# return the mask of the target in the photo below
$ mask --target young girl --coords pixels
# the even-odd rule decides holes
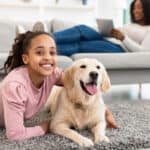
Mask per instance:
[[[19,35],[16,39],[9,57],[6,61],[4,65],[5,72],[9,74],[4,78],[1,84],[0,91],[0,127],[6,127],[6,135],[8,139],[13,140],[20,140],[27,139],[32,137],[44,135],[48,130],[49,122],[44,122],[36,126],[32,127],[24,127],[24,120],[30,118],[36,114],[44,105],[49,95],[53,85],[58,85],[62,84],[61,80],[62,70],[56,67],[57,57],[56,45],[54,40],[53,40],[52,36],[45,32],[40,31],[36,32],[32,32],[28,31],[28,32]],[[108,109],[106,113],[106,118],[109,126],[116,128],[117,126],[114,119],[111,113]]]
[[[48,130],[48,122],[40,123],[42,124],[32,127],[24,127],[24,119],[30,118],[38,112],[45,103],[47,98],[48,97],[52,87],[55,84],[60,84],[61,70],[56,67],[57,57],[56,46],[54,41],[52,37],[48,33],[42,32],[26,32],[25,34],[21,34],[16,38],[10,55],[5,63],[4,68],[7,73],[9,73],[5,78],[1,84],[0,95],[0,126],[6,126],[6,134],[8,139],[18,140],[25,139],[37,136],[44,135]]]

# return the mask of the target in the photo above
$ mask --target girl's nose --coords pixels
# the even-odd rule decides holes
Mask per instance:
[[[48,53],[49,54],[45,54],[44,59],[48,60],[52,58],[52,56]]]

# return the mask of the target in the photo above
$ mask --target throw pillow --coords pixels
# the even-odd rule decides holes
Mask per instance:
[[[69,21],[66,21],[58,19],[53,19],[51,22],[51,28],[52,32],[55,32],[63,30],[74,26],[78,24],[77,23]]]
[[[27,32],[26,31],[25,28],[21,25],[17,25],[16,28],[16,35],[23,33]]]
[[[38,31],[43,31],[48,32],[48,27],[47,29],[46,23],[39,21],[37,22],[33,25],[33,29],[32,30],[33,32]]]

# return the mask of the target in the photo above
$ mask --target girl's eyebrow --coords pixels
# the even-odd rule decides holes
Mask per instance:
[[[56,46],[50,46],[52,47],[48,47],[51,48],[56,49]]]
[[[44,46],[39,46],[35,47],[35,49],[42,48],[44,48]],[[52,46],[48,48],[52,49],[56,49],[56,47],[54,46]]]

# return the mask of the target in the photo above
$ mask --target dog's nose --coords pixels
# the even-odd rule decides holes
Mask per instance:
[[[91,79],[96,80],[97,80],[98,76],[98,73],[94,71],[91,71],[93,72],[89,72],[91,73],[89,74]]]

